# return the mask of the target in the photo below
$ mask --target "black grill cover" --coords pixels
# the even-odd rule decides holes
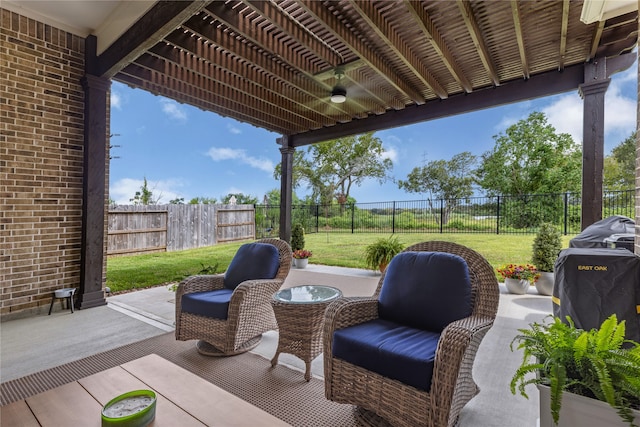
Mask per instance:
[[[630,218],[619,215],[614,215],[599,221],[587,227],[579,234],[570,241],[569,248],[601,248],[608,247],[608,243],[603,240],[614,234],[635,234],[635,222]]]
[[[586,330],[598,328],[605,319],[615,313],[619,321],[626,320],[626,338],[640,343],[640,316],[638,312],[640,305],[640,258],[626,249],[569,248],[561,251],[555,265],[555,279],[553,293],[553,314],[565,321],[568,314],[577,327]]]
[[[612,248],[624,248],[634,252],[634,246],[635,234],[614,234],[603,240],[607,245],[607,247]]]

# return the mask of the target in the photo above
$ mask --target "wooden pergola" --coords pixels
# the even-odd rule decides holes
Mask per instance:
[[[172,1],[150,2],[150,7],[123,34],[106,44],[93,34],[86,38],[85,176],[82,281],[81,294],[99,291],[89,284],[101,282],[104,233],[105,174],[107,135],[106,109],[111,79],[278,133],[282,157],[280,237],[289,241],[291,229],[292,167],[294,150],[298,147],[368,131],[386,129],[578,89],[584,101],[582,228],[601,218],[604,133],[604,95],[612,74],[633,64],[638,34],[638,1],[618,2],[526,0],[496,1],[280,0],[266,1],[228,0],[224,1]],[[332,103],[331,92],[346,92],[346,102]]]

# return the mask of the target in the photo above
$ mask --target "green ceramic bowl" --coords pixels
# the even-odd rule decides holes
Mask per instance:
[[[151,390],[135,390],[118,396],[108,402],[102,409],[102,427],[144,427],[151,423],[155,417],[156,407],[156,394]]]

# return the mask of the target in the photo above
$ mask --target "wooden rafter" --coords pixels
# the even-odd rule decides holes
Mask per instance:
[[[221,77],[211,79],[195,73],[192,69],[186,69],[174,63],[161,60],[147,53],[139,58],[136,63],[128,66],[132,68],[136,66],[152,72],[146,76],[154,83],[162,83],[175,90],[181,89],[191,94],[199,94],[210,100],[215,99],[223,104],[230,105],[239,102],[249,110],[260,115],[273,122],[290,123],[301,129],[309,125],[309,120],[301,118],[289,112],[284,113],[279,109],[274,111],[265,101],[255,102],[252,96],[234,86],[233,84],[225,85],[220,82]],[[230,83],[239,83],[240,79],[225,75]],[[139,70],[138,76],[146,75]]]
[[[237,90],[254,99],[253,102],[260,104],[261,103],[268,105],[270,110],[277,114],[288,112],[306,121],[308,127],[320,127],[318,123],[328,126],[335,124],[334,120],[327,116],[323,116],[314,110],[295,103],[281,92],[269,88],[276,85],[264,81],[260,84],[261,79],[251,75],[256,71],[243,69],[235,70],[220,65],[225,64],[223,51],[216,49],[210,49],[211,53],[215,60],[205,60],[179,48],[175,48],[165,44],[160,44],[149,50],[149,53],[177,66],[190,70],[208,81],[213,80],[218,84],[231,90]]]
[[[448,95],[446,91],[429,71],[395,29],[378,14],[372,2],[368,0],[359,0],[352,3],[352,6],[367,23],[371,29],[394,53],[412,72],[422,83],[436,94],[440,99],[445,99]]]
[[[420,106],[426,101],[420,94],[398,75],[373,48],[367,45],[324,6],[321,2],[312,0],[300,0],[300,6],[304,8],[307,13],[312,16],[320,23],[326,26],[346,45],[364,61],[379,74],[387,80],[394,88]]]
[[[473,11],[468,0],[457,0],[457,3],[475,47],[478,54],[488,75],[494,86],[500,86],[500,80],[497,71],[485,42],[479,26],[474,16]]]
[[[338,53],[333,50],[298,23],[294,21],[287,15],[276,5],[269,1],[257,1],[243,0],[243,3],[261,15],[273,25],[278,27],[280,31],[301,45],[306,46],[313,54],[335,67],[341,64],[342,59]]]
[[[453,55],[444,40],[440,32],[436,27],[432,19],[425,10],[421,1],[408,0],[406,2],[408,10],[427,38],[431,45],[456,81],[466,93],[470,93],[473,89],[471,84],[460,67],[457,63]]]
[[[567,40],[567,36],[569,15],[570,0],[563,0],[562,16],[562,20],[560,38],[560,43],[559,56],[558,69],[561,70],[564,68],[565,57]]]
[[[273,124],[265,120],[261,117],[253,117],[247,114],[243,111],[237,111],[232,106],[226,107],[217,105],[209,100],[203,98],[199,98],[191,94],[184,93],[154,82],[141,78],[134,74],[133,75],[130,66],[120,72],[114,79],[128,85],[140,88],[156,95],[160,95],[178,101],[186,102],[190,105],[225,116],[233,115],[238,121],[243,122],[251,123],[256,126],[273,126]],[[275,127],[275,132],[279,132],[283,129]]]
[[[335,124],[335,119],[307,106],[316,102],[318,98],[310,95],[302,96],[294,96],[299,94],[300,89],[292,86],[285,81],[257,67],[252,66],[248,61],[239,59],[232,53],[218,46],[213,47],[202,39],[182,32],[178,32],[164,38],[166,42],[180,50],[188,52],[195,52],[199,58],[231,73],[240,76],[258,86],[264,87],[271,92],[276,94],[276,98],[288,103],[289,108],[294,111],[303,110],[310,110],[306,113],[300,113],[318,122],[327,125]],[[161,45],[151,48],[151,52],[166,56],[169,61],[174,54]]]
[[[313,73],[314,69],[312,55],[300,55],[287,45],[292,41],[286,39],[287,43],[275,36],[275,32],[261,30],[249,17],[228,8],[223,2],[215,2],[208,7],[207,11],[214,14],[217,20],[223,23],[231,29],[265,51],[273,51],[279,60],[285,61],[288,66],[299,71],[303,75],[309,79],[314,79]],[[330,108],[358,117],[363,117],[367,115],[358,111],[375,108],[368,99],[365,104],[355,101],[346,106],[332,104]],[[328,99],[331,87],[325,85],[323,98]],[[275,10],[265,5],[265,9],[275,14]],[[259,11],[259,9],[252,7],[246,8],[253,11]],[[282,30],[282,26],[269,23],[273,26]],[[282,17],[281,23],[286,21],[287,17]]]
[[[589,59],[590,60],[595,58],[596,53],[599,46],[602,35],[604,29],[605,21],[599,21],[596,26],[593,34],[590,52]]]
[[[519,52],[522,66],[523,77],[526,79],[530,78],[530,68],[528,63],[523,34],[522,25],[519,8],[517,0],[511,0],[511,7],[513,19],[514,28]]]
[[[297,79],[303,77],[309,80],[315,81],[313,74],[306,70],[311,68],[311,63],[307,56],[299,55],[278,40],[269,32],[262,31],[247,18],[237,14],[232,10],[227,9],[226,5],[220,2],[212,4],[206,11],[216,14],[214,19],[222,23],[234,32],[241,35],[245,39],[249,41],[264,52],[274,51],[277,59],[283,62],[286,67],[293,70],[297,70],[300,75]],[[347,105],[343,104],[329,104],[330,108],[334,109],[339,113],[343,113],[348,116],[365,117],[367,113],[362,113],[362,110],[369,108],[356,102],[352,102]],[[318,82],[323,88],[321,98],[328,102],[331,86],[327,85],[322,82]],[[262,56],[262,54],[254,52],[249,58],[251,62],[256,56]]]
[[[183,26],[193,33],[207,40],[213,45],[221,47],[234,55],[239,60],[232,62],[239,62],[247,64],[279,80],[284,84],[307,97],[309,103],[331,107],[327,95],[331,87],[306,76],[295,73],[292,68],[280,62],[271,60],[263,55],[256,54],[255,49],[246,43],[240,42],[233,34],[215,25],[210,25],[209,21],[197,17],[189,20]],[[345,121],[350,117],[348,110],[337,108],[332,116],[337,121]],[[201,55],[208,55],[207,50],[202,50]],[[291,97],[296,97],[292,92]]]

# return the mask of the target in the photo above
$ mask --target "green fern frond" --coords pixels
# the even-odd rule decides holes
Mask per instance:
[[[522,362],[511,380],[510,389],[513,394],[519,393],[527,398],[525,387],[532,384],[544,384],[550,387],[551,398],[550,411],[556,424],[559,419],[563,391],[567,391],[601,400],[615,408],[620,417],[633,426],[633,413],[631,409],[640,407],[640,344],[625,339],[625,321],[618,322],[616,316],[612,315],[602,323],[601,328],[586,331],[576,328],[570,317],[564,322],[559,318],[555,317],[549,322],[531,324],[529,329],[521,329],[510,345],[512,351],[516,348],[524,353]]]

